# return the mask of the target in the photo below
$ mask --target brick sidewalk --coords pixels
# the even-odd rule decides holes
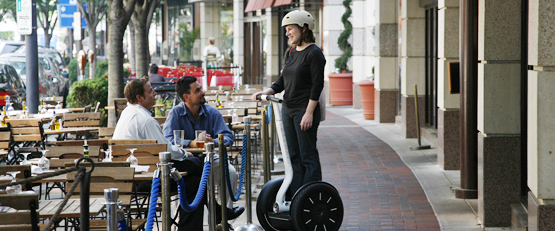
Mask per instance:
[[[339,191],[343,201],[345,213],[341,230],[440,230],[438,222],[422,188],[412,172],[403,162],[391,147],[360,126],[345,118],[328,111],[326,115],[326,120],[320,124],[318,135],[318,145],[324,180],[333,184]]]

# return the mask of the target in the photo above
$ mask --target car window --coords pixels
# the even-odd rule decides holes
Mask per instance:
[[[1,52],[0,53],[3,54],[7,53],[11,53],[15,51],[23,45],[15,44],[5,44]]]
[[[5,75],[4,71],[1,71],[0,74],[0,83],[8,83],[8,78],[6,74]]]
[[[43,66],[46,70],[51,70],[51,68],[47,60],[45,59],[47,58],[39,58],[39,61]]]
[[[14,68],[10,66],[7,67],[9,68],[7,68],[10,75],[11,77],[12,75],[12,80],[17,88],[22,88],[24,86],[21,81],[21,79]]]

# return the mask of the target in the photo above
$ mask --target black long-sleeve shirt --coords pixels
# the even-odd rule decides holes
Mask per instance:
[[[313,43],[300,52],[293,48],[289,56],[290,47],[286,52],[285,57],[285,65],[278,79],[271,87],[277,94],[285,89],[284,100],[286,106],[291,108],[300,107],[306,107],[310,99],[318,101],[324,85],[324,68],[326,61],[321,49]]]

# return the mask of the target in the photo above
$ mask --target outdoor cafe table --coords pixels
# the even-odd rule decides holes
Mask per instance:
[[[38,211],[40,218],[48,218],[52,217],[62,203],[63,199],[54,199],[52,200],[39,200],[39,207]],[[73,217],[80,217],[81,213],[81,206],[80,199],[69,199],[66,205],[63,209],[59,216],[60,218]],[[104,207],[105,198],[89,198],[89,210],[90,216],[95,216],[99,214]]]
[[[77,127],[65,128],[65,127],[58,130],[45,129],[44,132],[45,135],[51,135],[68,133],[72,133],[87,132],[87,131],[92,132],[98,133],[99,131],[99,127]]]

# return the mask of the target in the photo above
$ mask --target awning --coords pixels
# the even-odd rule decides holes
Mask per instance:
[[[288,5],[292,3],[292,0],[275,0],[275,2],[273,6],[276,7],[284,5]]]
[[[249,0],[249,1],[245,9],[245,13],[267,8],[271,7],[274,1],[275,0]]]

